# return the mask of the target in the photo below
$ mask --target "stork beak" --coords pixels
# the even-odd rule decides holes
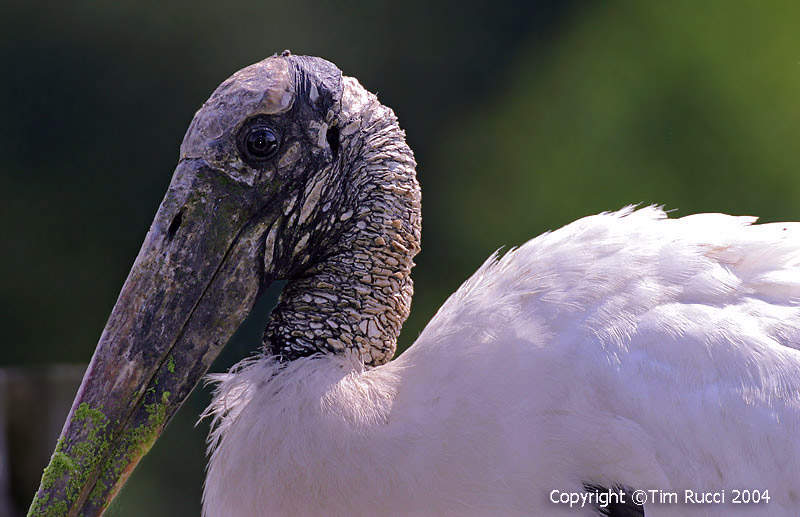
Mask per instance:
[[[171,183],[105,327],[28,515],[93,516],[102,513],[138,463],[252,308],[260,291],[272,280],[264,274],[263,235],[276,220],[262,191],[233,180],[200,159],[184,159],[179,163]]]

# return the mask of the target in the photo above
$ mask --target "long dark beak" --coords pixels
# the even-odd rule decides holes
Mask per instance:
[[[252,308],[259,291],[272,280],[264,276],[263,235],[275,221],[263,193],[259,195],[253,187],[235,181],[200,159],[181,161],[102,334],[28,515],[92,516],[101,514],[163,429]]]

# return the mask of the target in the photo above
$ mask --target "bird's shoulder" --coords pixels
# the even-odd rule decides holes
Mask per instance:
[[[629,208],[586,217],[535,238],[502,256],[492,255],[443,305],[421,336],[433,341],[454,332],[496,333],[502,329],[524,324],[548,332],[591,332],[600,339],[621,343],[645,325],[671,325],[670,332],[682,334],[686,317],[701,320],[718,311],[751,315],[782,336],[783,343],[793,348],[800,348],[798,330],[800,303],[800,223],[755,224],[755,217],[701,214],[672,219],[659,207]]]

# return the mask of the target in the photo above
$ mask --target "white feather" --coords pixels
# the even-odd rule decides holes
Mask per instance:
[[[753,225],[755,218],[704,214],[669,220],[660,208],[628,209],[587,217],[488,261],[445,303],[409,350],[387,365],[365,370],[353,357],[333,355],[300,359],[283,366],[268,358],[248,361],[231,374],[216,377],[219,384],[209,413],[215,419],[204,499],[205,516],[302,515],[559,515],[593,515],[591,508],[573,509],[550,502],[550,490],[582,492],[584,482],[680,492],[686,489],[710,492],[736,489],[769,489],[770,503],[755,505],[647,505],[646,515],[800,515],[800,322],[800,223]]]

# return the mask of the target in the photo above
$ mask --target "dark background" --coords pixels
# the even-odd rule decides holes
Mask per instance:
[[[417,295],[400,343],[406,348],[448,295],[496,248],[513,245],[584,215],[637,203],[659,203],[681,215],[706,210],[758,215],[765,221],[800,219],[800,4],[791,1],[753,2],[516,1],[512,2],[346,1],[247,2],[231,1],[10,2],[0,10],[0,367],[38,373],[46,363],[86,363],[170,179],[183,134],[194,113],[219,82],[238,69],[283,49],[325,57],[359,80],[397,113],[419,162],[418,173],[423,189],[423,250],[414,273]],[[131,479],[109,515],[198,515],[207,423],[192,427],[209,396],[203,387],[193,395]],[[258,346],[264,319],[275,297],[272,291],[213,368],[223,370]],[[36,453],[18,448],[10,452],[13,461],[35,463]],[[32,495],[11,477],[16,496],[25,506]],[[33,407],[51,411],[44,396]]]

